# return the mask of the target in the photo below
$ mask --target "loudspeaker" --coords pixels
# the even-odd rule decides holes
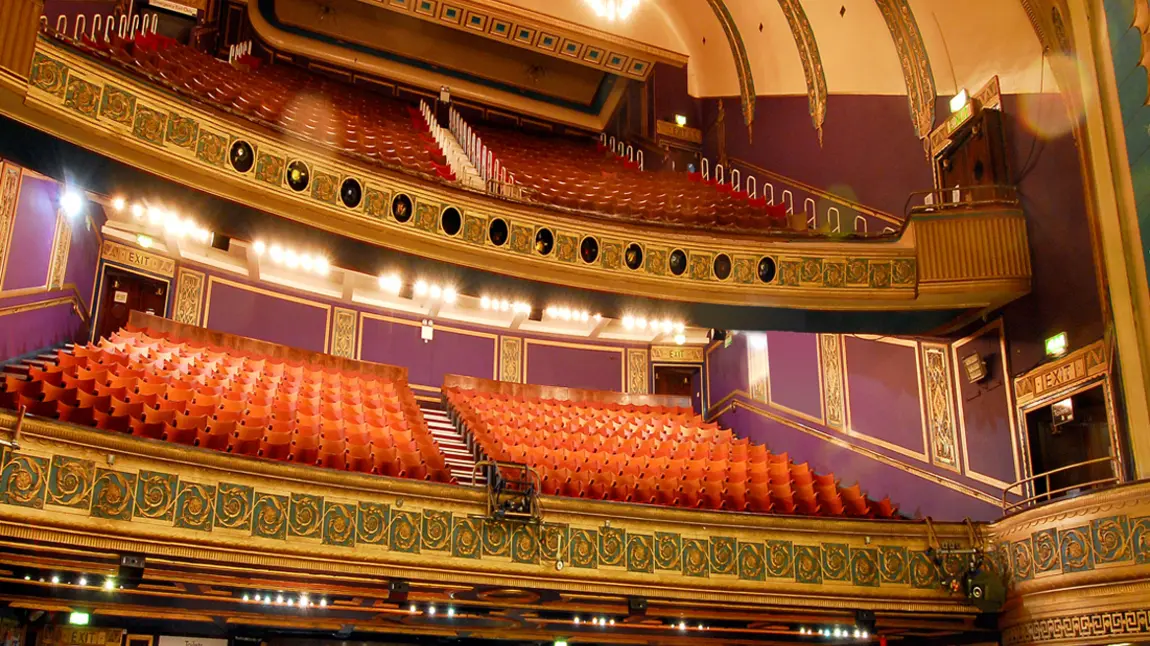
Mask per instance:
[[[717,341],[722,341],[726,339],[728,332],[725,330],[712,328],[708,332],[707,338],[709,343]]]
[[[1006,594],[1005,587],[1000,579],[994,572],[987,570],[979,570],[979,571],[968,574],[965,581],[965,589],[968,599],[983,613],[994,613],[999,611],[1004,603]]]
[[[143,555],[135,554],[125,554],[120,556],[120,562],[118,570],[117,579],[119,586],[125,589],[134,589],[142,582],[144,570],[146,566],[146,560]]]
[[[936,157],[936,172],[939,189],[962,187],[1004,185],[1010,183],[1007,161],[1008,149],[1006,145],[1001,111],[991,109],[984,109],[951,135],[951,143]]]
[[[408,581],[400,580],[392,580],[388,582],[388,600],[393,601],[406,601],[410,590],[410,585]]]
[[[230,250],[230,237],[219,233],[212,233],[211,247],[226,252]]]
[[[628,603],[629,613],[632,615],[645,615],[648,607],[648,602],[645,598],[633,597],[628,597]]]

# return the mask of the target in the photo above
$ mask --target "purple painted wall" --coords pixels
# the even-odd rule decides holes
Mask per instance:
[[[957,347],[958,356],[963,357],[977,351],[987,362],[988,377],[980,383],[972,384],[965,378],[958,379],[958,401],[964,420],[969,461],[966,469],[1010,483],[1017,480],[1011,444],[1011,420],[1005,412],[1011,404],[1009,397],[1009,380],[1004,378],[1001,359],[1001,348],[999,332],[995,329],[989,329],[985,333]]]
[[[524,356],[526,364],[526,383],[544,385],[566,386],[576,388],[618,391],[626,390],[622,373],[624,364],[623,353],[615,349],[595,350],[527,342],[524,349]]]
[[[848,399],[850,427],[853,431],[918,452],[927,453],[927,447],[923,445],[923,421],[919,386],[917,348],[853,337],[843,337],[846,386]]]
[[[495,351],[497,339],[492,335],[488,337],[450,331],[447,323],[435,326],[433,341],[425,343],[420,338],[421,329],[417,321],[398,322],[366,317],[362,319],[362,350],[361,359],[385,364],[405,366],[409,369],[409,383],[437,388],[441,385],[445,374],[457,374],[491,379],[495,374]]]
[[[737,333],[731,339],[731,346],[724,348],[722,342],[709,346],[706,352],[706,361],[704,369],[707,381],[707,401],[709,406],[736,391],[749,391],[750,387],[746,351],[747,336]]]
[[[294,347],[319,352],[326,351],[325,336],[329,315],[329,309],[314,306],[256,292],[215,281],[211,289],[206,327],[214,330],[256,338]]]
[[[5,361],[70,341],[77,341],[86,336],[87,327],[82,318],[78,316],[71,301],[64,301],[50,306],[0,315],[0,361]],[[66,292],[58,292],[53,295],[38,294],[33,298],[22,299],[40,302],[68,296]],[[20,299],[0,300],[0,313],[18,304]]]
[[[58,185],[55,181],[25,174],[22,181],[16,209],[3,284],[3,291],[46,287],[56,225]]]
[[[769,386],[771,402],[816,418],[822,418],[822,392],[820,384],[820,366],[818,358],[818,338],[816,334],[784,332],[767,332],[767,353],[770,379]]]
[[[101,239],[99,232],[106,218],[101,208],[92,208],[91,219],[85,218],[84,222],[72,223],[72,236],[64,282],[75,286],[83,303],[90,312],[93,308],[93,288],[96,280],[101,251]]]

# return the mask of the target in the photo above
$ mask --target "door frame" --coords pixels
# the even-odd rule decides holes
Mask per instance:
[[[97,300],[91,318],[92,324],[89,331],[88,342],[95,342],[97,333],[100,329],[101,319],[103,313],[104,289],[106,270],[110,267],[116,270],[136,275],[144,278],[161,282],[166,285],[164,307],[161,316],[167,319],[173,297],[172,290],[172,279],[159,274],[145,271],[123,264],[101,259],[95,286]]]
[[[707,407],[707,386],[705,376],[705,364],[693,362],[651,362],[649,391],[654,393],[656,380],[655,374],[657,369],[661,367],[668,368],[682,368],[695,369],[699,371],[700,406],[703,410],[699,414],[704,414]]]

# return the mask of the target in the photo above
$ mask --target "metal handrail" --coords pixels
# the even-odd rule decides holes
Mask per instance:
[[[1002,506],[1005,513],[1029,506],[1043,498],[1048,502],[1058,495],[1073,490],[1107,484],[1117,484],[1120,480],[1117,460],[1116,456],[1105,456],[1064,466],[1018,480],[1003,490]],[[1103,462],[1110,463],[1114,475],[1108,478],[1090,481],[1060,488],[1056,490],[1050,490],[1050,475]],[[1008,502],[1007,497],[1012,490],[1039,479],[1044,479],[1047,491],[1015,502]]]
[[[1020,201],[1016,185],[975,185],[917,191],[910,194],[907,203],[907,216],[917,215],[951,210],[993,205],[1018,205]]]

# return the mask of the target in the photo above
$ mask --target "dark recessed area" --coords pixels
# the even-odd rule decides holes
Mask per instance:
[[[713,260],[713,270],[716,277],[720,280],[726,280],[731,274],[732,265],[730,257],[726,254],[720,254]]]
[[[340,197],[343,204],[349,208],[356,208],[360,203],[362,199],[362,187],[358,180],[351,178],[346,178],[341,185]]]
[[[535,251],[541,255],[545,256],[551,253],[554,246],[554,234],[548,229],[544,228],[538,230],[535,237]]]
[[[250,171],[254,164],[254,152],[252,146],[245,141],[238,140],[232,144],[229,153],[229,159],[232,166],[237,172],[244,173]]]
[[[583,239],[580,245],[580,256],[585,263],[592,263],[597,260],[599,252],[599,246],[597,240],[589,235]]]
[[[757,274],[760,281],[765,283],[769,283],[773,281],[776,275],[776,264],[773,258],[769,257],[763,257],[759,262],[757,268]]]
[[[310,175],[309,170],[306,164],[298,159],[288,164],[287,171],[287,184],[295,191],[302,191],[306,189],[310,181]]]
[[[642,247],[637,243],[632,243],[626,248],[624,259],[626,265],[629,269],[636,270],[642,266],[644,256]]]
[[[413,212],[413,204],[411,198],[405,194],[402,193],[395,196],[392,202],[391,208],[394,219],[399,222],[404,223],[411,219]]]
[[[497,246],[501,246],[505,244],[508,238],[508,227],[506,221],[500,218],[494,218],[489,225],[489,238],[493,245]]]
[[[687,267],[687,257],[684,251],[676,249],[671,252],[669,259],[669,268],[672,274],[678,276],[683,274]]]
[[[445,233],[450,236],[458,234],[462,227],[462,218],[460,212],[454,207],[448,207],[441,213],[441,225]]]

